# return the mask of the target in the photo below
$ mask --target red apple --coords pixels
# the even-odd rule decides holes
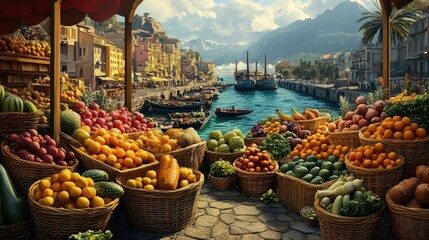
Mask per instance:
[[[121,121],[123,123],[125,123],[127,121],[127,117],[124,115],[122,114],[118,116],[117,119]]]
[[[147,120],[145,119],[141,120],[140,121],[140,122],[146,124],[147,122]]]
[[[119,130],[119,127],[122,127],[122,122],[119,120],[114,120],[113,122],[113,126],[114,128],[118,128]]]
[[[90,107],[90,109],[94,110],[98,112],[99,110],[99,105],[97,103],[93,103]]]
[[[148,128],[153,128],[154,127],[154,123],[152,122],[148,122],[147,125]]]
[[[137,120],[142,121],[143,121],[144,117],[144,115],[140,113],[135,113],[135,116]]]
[[[112,128],[113,128],[113,124],[110,120],[109,122],[106,122],[105,126],[107,126],[109,130]]]
[[[106,122],[106,120],[104,118],[100,117],[98,119],[97,117],[96,123],[100,125],[100,126],[104,126]]]
[[[94,126],[90,126],[90,130],[92,131],[96,131],[100,129],[99,128]]]
[[[91,114],[90,110],[86,110],[82,112],[81,115],[84,119],[87,118],[91,118],[92,116],[92,112]]]
[[[91,126],[92,125],[92,121],[88,118],[84,119],[83,120],[83,124],[87,126]]]
[[[105,118],[106,116],[106,112],[104,110],[100,109],[98,113],[98,116],[102,118]]]

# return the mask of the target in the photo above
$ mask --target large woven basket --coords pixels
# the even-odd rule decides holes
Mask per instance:
[[[34,239],[34,232],[33,219],[31,218],[21,223],[6,225],[0,225],[0,239],[26,240],[30,240]]]
[[[350,131],[330,132],[329,131],[328,136],[332,144],[345,146],[349,146],[351,148],[356,148],[360,146],[359,133],[363,130],[367,128],[368,127],[365,127],[355,131]]]
[[[327,122],[327,117],[323,117],[325,116],[319,118],[304,120],[298,120],[297,123],[302,126],[304,127],[304,129],[308,130],[313,133],[316,132],[317,129],[326,122]]]
[[[314,199],[315,193],[319,190],[327,189],[331,185],[335,182],[335,180],[327,182],[320,184],[312,184],[305,181],[301,179],[291,176],[285,174],[277,171],[276,181],[277,189],[276,193],[279,200],[282,204],[298,212],[305,206],[310,206],[314,203]]]
[[[12,180],[17,191],[25,196],[29,187],[36,181],[43,178],[48,177],[54,174],[58,173],[62,170],[66,168],[70,169],[72,172],[76,170],[79,162],[77,157],[75,165],[71,166],[63,166],[55,165],[44,163],[39,163],[26,160],[20,158],[14,154],[9,151],[9,147],[7,145],[5,140],[1,145],[1,151],[3,159],[2,162],[5,168],[8,172]]]
[[[35,112],[0,112],[0,140],[6,139],[7,135],[14,133],[18,134],[26,131],[30,129],[36,129],[37,125],[40,121],[40,117],[44,114],[40,111]]]
[[[219,160],[220,159],[227,161],[228,161],[232,164],[236,159],[243,155],[243,152],[235,153],[228,153],[216,152],[205,149],[203,161],[200,167],[200,171],[207,172],[208,172],[210,165]]]
[[[261,195],[274,187],[276,173],[279,167],[277,162],[274,161],[276,165],[275,169],[271,172],[247,172],[235,166],[235,162],[239,160],[237,159],[233,164],[236,170],[236,173],[238,177],[239,188],[241,193],[248,196],[256,197],[260,197]]]
[[[165,233],[178,231],[186,227],[193,220],[202,186],[204,182],[204,175],[193,168],[193,171],[197,178],[197,182],[188,185],[182,188],[174,190],[149,190],[127,187],[126,183],[128,179],[144,176],[147,171],[152,170],[158,170],[160,164],[156,164],[131,172],[124,173],[119,175],[116,180],[125,190],[123,200],[128,223],[134,228],[145,231],[152,232]]]
[[[385,197],[389,210],[390,216],[393,232],[395,239],[405,240],[428,239],[429,219],[429,209],[411,208],[406,207],[398,204],[392,201],[389,196],[390,189]]]
[[[39,183],[37,180],[28,190],[28,199],[32,216],[34,220],[35,231],[37,239],[67,239],[69,235],[81,232],[85,232],[88,230],[105,230],[109,222],[111,216],[114,210],[119,205],[119,198],[115,199],[111,202],[101,207],[80,209],[69,209],[50,207],[39,204],[34,198],[34,194]]]
[[[221,191],[223,191],[231,189],[232,186],[235,181],[236,175],[234,174],[230,176],[226,177],[217,177],[213,176],[210,174],[208,174],[208,178],[209,178],[212,184],[214,189]]]
[[[164,153],[160,153],[150,152],[155,155],[157,159],[161,156],[167,154],[171,155],[177,159],[178,163],[181,167],[187,167],[192,168],[198,170],[200,166],[203,163],[204,155],[206,147],[206,143],[207,142],[203,141],[202,142],[191,145],[187,147],[178,149],[170,152]],[[150,150],[144,149],[148,151]]]
[[[319,199],[315,199],[314,203],[314,207],[318,216],[322,239],[331,240],[366,240],[371,239],[378,229],[379,223],[384,211],[384,207],[377,212],[365,217],[349,217],[334,215],[327,211],[321,208],[319,204]]]
[[[358,178],[363,180],[364,187],[369,190],[370,190],[377,195],[381,197],[385,196],[385,195],[390,188],[400,182],[402,173],[404,166],[404,158],[400,155],[397,156],[401,159],[401,163],[390,169],[367,168],[356,166],[350,163],[348,159],[348,155],[347,153],[345,162],[347,169],[355,174]]]
[[[63,141],[63,143],[67,145],[68,147],[73,146],[77,148],[83,145],[71,136],[63,132],[61,132],[60,135]]]
[[[128,172],[134,171],[137,169],[143,168],[151,164],[153,164],[157,162],[157,161],[151,162],[153,163],[143,164],[135,168],[133,168],[125,170],[120,170],[111,166],[106,163],[100,161],[88,155],[77,148],[73,146],[70,146],[70,147],[80,161],[82,165],[85,170],[93,169],[97,169],[105,171],[109,176],[109,178],[111,181],[115,179],[116,178],[118,174]]]
[[[246,147],[247,146],[249,146],[253,144],[260,145],[261,145],[264,140],[268,138],[266,137],[257,137],[253,138],[246,138],[244,139]]]
[[[359,138],[362,145],[374,145],[379,142],[383,143],[386,149],[392,150],[396,152],[404,158],[405,162],[404,169],[402,175],[402,179],[403,179],[415,176],[415,170],[417,166],[421,165],[425,165],[429,164],[429,136],[423,139],[415,140],[408,140],[386,139],[372,139],[364,137],[362,132],[359,133]]]

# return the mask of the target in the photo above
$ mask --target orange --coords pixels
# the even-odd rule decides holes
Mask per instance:
[[[355,157],[356,160],[362,160],[363,158],[363,153],[361,152],[356,152]]]
[[[364,159],[363,165],[364,167],[369,168],[372,166],[372,161],[367,159],[365,161]]]
[[[138,157],[135,157],[134,159],[133,157],[133,161],[135,165],[140,166],[142,163],[142,158]]]
[[[348,153],[350,151],[350,147],[346,146],[343,146],[341,150],[341,153],[344,154]]]
[[[134,158],[135,156],[135,152],[131,150],[127,150],[125,154],[125,157]]]
[[[99,153],[101,148],[101,144],[98,142],[93,141],[88,145],[87,150],[89,154],[97,154]]]
[[[358,152],[363,152],[364,151],[363,146],[359,146],[356,150]]]
[[[85,198],[92,199],[96,194],[96,189],[93,187],[86,187],[82,189],[82,196],[87,197]]]
[[[336,157],[339,158],[341,153],[340,150],[335,149],[332,154]]]
[[[388,121],[392,121],[392,117],[387,117],[383,120],[387,122]]]
[[[133,164],[134,163],[132,158],[127,157],[127,158],[124,159],[124,164],[122,164],[126,167],[131,168]]]
[[[405,125],[402,121],[398,121],[394,123],[394,129],[397,131],[402,131],[404,129]]]
[[[363,134],[365,138],[370,138],[371,137],[371,133],[369,131],[365,131]]]
[[[386,169],[392,169],[394,167],[392,165],[388,165],[387,167],[386,165]]]
[[[325,143],[324,142],[321,146],[321,151],[327,151],[328,149],[328,145]]]
[[[383,166],[386,167],[389,165],[390,165],[391,160],[389,159],[384,159],[383,162]]]
[[[307,149],[305,152],[306,154],[311,155],[313,153],[312,149]]]
[[[392,139],[393,137],[393,131],[390,129],[386,129],[383,134],[383,138],[386,139]]]
[[[420,126],[416,123],[411,123],[410,128],[411,126],[411,131],[415,132],[419,127]]]
[[[124,165],[124,159],[123,158],[119,158],[117,161],[117,163],[121,164],[119,165]]]
[[[405,126],[410,126],[411,124],[411,119],[408,117],[403,117],[401,121],[403,122]]]
[[[129,142],[124,142],[122,145],[123,150],[127,151],[127,150],[131,149],[129,148],[131,147]]]
[[[115,154],[118,158],[122,158],[125,157],[126,152],[125,151],[125,150],[121,148],[117,148],[119,149],[116,149],[116,153]]]
[[[130,146],[130,150],[132,150],[134,152],[138,151],[140,149],[136,143],[131,143]]]
[[[379,164],[378,161],[374,160],[373,159],[371,167],[374,168],[378,168]]]
[[[116,163],[112,166],[115,168],[121,170],[122,166],[121,164],[117,163]]]
[[[106,142],[106,140],[101,136],[97,136],[94,140],[102,145],[104,145]]]
[[[402,117],[398,116],[395,116],[391,119],[395,122],[403,120],[402,119]]]
[[[367,132],[374,133],[375,133],[376,129],[376,125],[374,124],[370,124],[367,129],[369,131]]]
[[[117,157],[115,155],[111,154],[110,153],[107,157],[106,162],[108,164],[111,166],[113,166],[117,161]]]
[[[411,131],[407,131],[403,133],[403,139],[406,140],[413,140],[414,138],[414,133]]]
[[[322,155],[322,159],[327,159],[329,157],[329,153],[327,152],[322,152],[321,155]]]
[[[102,162],[106,162],[107,158],[108,157],[104,154],[99,154],[96,159]]]
[[[389,152],[388,155],[388,159],[395,161],[398,159],[397,153],[395,152]]]
[[[355,160],[355,156],[356,152],[350,152],[350,154],[348,156],[348,160],[350,161],[354,161]]]
[[[336,145],[335,148],[335,150],[341,150],[343,146],[341,145]]]
[[[394,126],[396,122],[390,121],[391,122],[387,122],[385,127],[388,129],[389,129],[393,130],[394,128]]]
[[[372,158],[373,152],[371,149],[366,149],[364,152],[365,159],[366,158]]]
[[[374,148],[375,152],[380,153],[382,153],[384,151],[384,147],[383,143],[376,143],[374,146]]]
[[[421,139],[426,137],[427,135],[426,130],[422,128],[418,128],[415,132],[416,137],[417,137]]]
[[[111,137],[110,140],[109,146],[110,144],[110,146],[115,147],[119,145],[119,140],[115,137]]]
[[[393,138],[396,139],[402,139],[403,137],[403,133],[401,132],[395,132]]]
[[[106,156],[112,153],[112,151],[110,147],[106,145],[102,145],[100,148],[100,153],[105,154]]]

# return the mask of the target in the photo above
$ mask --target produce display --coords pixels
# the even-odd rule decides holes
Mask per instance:
[[[321,207],[333,214],[336,215],[352,217],[361,217],[370,215],[379,211],[383,206],[384,202],[380,197],[373,195],[371,191],[366,191],[363,187],[363,180],[359,179],[355,179],[353,175],[348,176],[342,176],[326,190],[321,190],[317,191],[316,196],[320,201],[319,203]]]
[[[51,51],[49,43],[45,41],[31,40],[25,40],[14,38],[7,36],[5,36],[0,39],[0,52],[6,52],[14,54],[22,54],[35,56],[42,57],[50,57]]]
[[[206,115],[207,114],[203,111],[198,111],[196,112],[177,112],[169,114],[170,119],[171,119],[178,122],[178,124],[190,124],[200,122],[204,122]]]
[[[330,132],[355,131],[367,126],[373,124],[380,122],[387,117],[383,109],[391,102],[387,101],[381,100],[376,101],[373,105],[367,105],[367,100],[363,95],[355,99],[356,104],[356,108],[352,111],[348,111],[345,115],[335,121],[328,124],[328,128]]]
[[[107,230],[104,232],[100,230],[96,231],[92,230],[89,230],[83,233],[80,232],[76,234],[73,234],[68,237],[68,240],[108,240],[112,238],[113,236],[113,235],[110,230]]]
[[[40,180],[40,181],[34,192],[34,197],[37,202],[45,206],[70,209],[79,208],[89,208],[100,207],[111,202],[116,198],[122,197],[123,193],[124,193],[122,187],[113,182],[96,182],[91,178],[82,176],[77,172],[72,172],[68,169],[64,169],[57,174],[53,174],[51,177]]]
[[[236,128],[224,134],[220,131],[219,130],[215,130],[210,133],[209,134],[209,138],[206,144],[207,145],[207,149],[211,151],[225,153],[231,153],[244,152],[245,148],[244,136],[240,130]]]
[[[178,149],[187,147],[202,141],[200,137],[197,132],[193,128],[189,128],[185,130],[176,128],[171,128],[164,133],[158,129],[153,129],[150,131],[143,133],[136,141],[137,144],[147,150],[156,153],[167,153]]]
[[[350,164],[361,167],[366,168],[393,169],[392,168],[400,164],[403,161],[399,158],[397,153],[393,151],[387,151],[382,143],[377,143],[373,146],[361,146],[356,149],[351,151],[348,156],[347,160],[348,160]]]
[[[30,101],[24,99],[24,100],[20,97],[16,95],[18,93],[16,89],[11,89],[11,91],[7,92],[4,87],[0,84],[0,112],[36,112],[37,110],[36,106]]]
[[[235,162],[235,167],[239,168],[247,172],[270,172],[274,171],[276,167],[276,163],[270,157],[266,150],[261,150],[255,143],[250,146],[246,147],[243,157],[238,158],[238,161]]]
[[[11,153],[22,159],[39,163],[43,163],[64,166],[72,166],[76,164],[76,159],[74,153],[63,148],[53,139],[48,135],[42,135],[38,133],[35,129],[31,129],[18,135],[16,134],[10,134],[7,138],[7,144],[9,148]]]
[[[429,93],[424,93],[424,94],[416,96],[413,101],[401,101],[395,102],[390,106],[386,107],[385,111],[386,111],[387,116],[392,117],[396,116],[405,117],[410,117],[411,121],[415,122],[424,129],[428,131],[429,129]]]
[[[160,164],[158,172],[154,170],[150,170],[145,173],[145,176],[137,177],[133,179],[128,179],[125,186],[136,188],[141,188],[147,190],[173,190],[184,187],[197,181],[197,178],[192,169],[184,167],[179,167],[177,160],[173,156],[169,155],[163,155],[160,159]]]
[[[228,161],[227,161],[220,159],[210,165],[210,175],[214,176],[215,177],[228,177],[234,174],[235,173],[235,169],[233,165]]]
[[[416,177],[405,179],[390,189],[389,194],[390,199],[394,202],[401,205],[411,208],[420,208],[429,209],[429,166],[425,165],[421,165],[416,168]]]
[[[146,150],[140,149],[135,141],[127,138],[127,134],[123,134],[117,129],[113,128],[109,131],[103,128],[91,134],[89,138],[87,134],[72,134],[75,136],[79,136],[78,139],[82,145],[79,149],[93,158],[120,170],[125,170],[133,168],[155,161],[155,156]],[[75,131],[83,132],[79,129]]]
[[[13,93],[14,92],[16,92],[18,96],[22,99],[27,100],[34,104],[35,106],[39,108],[42,107],[46,108],[50,106],[50,98],[45,95],[45,93],[37,91],[31,90],[24,90],[20,92],[17,91],[17,89],[13,89],[9,90]]]
[[[328,156],[326,159],[317,159],[317,157],[313,155],[309,155],[306,159],[301,159],[300,157],[296,156],[292,158],[292,162],[286,163],[280,167],[279,171],[287,175],[293,176],[301,179],[307,182],[314,184],[320,184],[329,181],[337,179],[342,175],[345,175],[349,173],[345,166],[346,165],[339,161],[337,157],[333,155]]]
[[[275,203],[279,202],[279,200],[275,192],[271,189],[269,189],[266,193],[262,194],[261,198],[260,196],[260,201],[266,203],[266,204],[271,203]]]
[[[411,118],[407,117],[393,116],[395,117],[388,117],[384,119],[382,123],[378,126],[374,124],[369,125],[367,129],[363,133],[364,137],[374,139],[388,139],[409,140],[413,140],[422,139],[426,137],[427,133],[425,129],[421,127],[416,123],[411,121]]]
[[[27,204],[26,200],[21,197],[16,191],[12,181],[3,165],[0,164],[0,196],[1,200],[0,219],[0,226],[4,225],[21,223],[21,222],[25,221],[30,218],[30,213]]]
[[[271,158],[278,161],[286,157],[290,154],[291,150],[291,148],[289,140],[285,137],[277,133],[274,133],[270,135],[261,143],[263,144],[259,147],[262,149],[267,151]]]
[[[316,109],[310,108],[306,108],[301,115],[295,108],[291,108],[293,114],[291,115],[287,115],[283,113],[278,109],[275,110],[277,114],[278,114],[281,121],[294,121],[307,120],[319,118],[321,115],[321,113]]]

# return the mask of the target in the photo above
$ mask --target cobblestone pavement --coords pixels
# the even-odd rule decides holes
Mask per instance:
[[[279,203],[275,203],[267,204],[260,202],[258,198],[243,196],[238,190],[236,186],[231,191],[218,191],[213,189],[209,179],[205,177],[205,182],[202,189],[194,220],[188,227],[176,233],[164,234],[160,234],[148,233],[135,230],[126,224],[126,218],[125,214],[121,209],[117,209],[112,217],[109,227],[113,234],[115,239],[127,240],[148,239],[162,239],[166,240],[173,239],[181,240],[190,239],[250,240],[257,239],[277,239],[312,240],[321,239],[319,227],[307,227],[302,220],[300,214],[295,212]]]

